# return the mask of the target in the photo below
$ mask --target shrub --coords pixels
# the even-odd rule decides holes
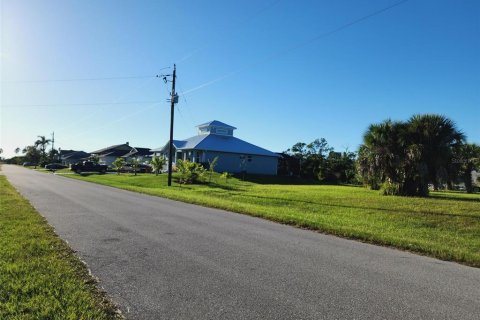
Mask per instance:
[[[179,183],[186,184],[199,183],[204,176],[206,172],[205,168],[201,164],[193,162],[187,160],[183,161],[184,160],[177,160],[176,165],[177,170],[180,174],[180,177],[178,181]]]
[[[232,175],[228,172],[223,172],[220,177],[226,180],[224,181],[227,183],[228,183],[228,179],[232,177]]]
[[[400,184],[398,183],[391,182],[389,179],[382,184],[380,191],[383,195],[399,195],[400,193]]]

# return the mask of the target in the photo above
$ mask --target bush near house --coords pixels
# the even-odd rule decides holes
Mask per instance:
[[[178,182],[182,184],[188,184],[197,183],[201,182],[205,175],[206,170],[201,164],[193,162],[186,160],[178,160],[176,164],[177,171],[179,174]]]

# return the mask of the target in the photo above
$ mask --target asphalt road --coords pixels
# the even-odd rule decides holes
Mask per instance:
[[[480,319],[480,269],[473,268],[395,250],[338,238],[225,211],[206,208],[130,192],[12,166],[3,166],[3,171],[10,181],[38,210],[89,266],[101,284],[129,319],[422,319]]]

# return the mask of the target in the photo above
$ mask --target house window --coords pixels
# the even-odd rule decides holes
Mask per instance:
[[[216,131],[216,133],[221,135],[225,135],[227,134],[227,130],[223,128],[217,128]]]
[[[252,162],[252,156],[250,155],[247,156],[247,161],[250,162]]]

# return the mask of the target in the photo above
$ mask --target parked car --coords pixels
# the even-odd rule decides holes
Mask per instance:
[[[35,166],[36,164],[32,162],[25,162],[24,161],[23,166]]]
[[[150,173],[153,171],[151,166],[144,164],[139,164],[136,169],[136,172],[139,173]],[[132,165],[131,164],[127,164],[120,169],[120,173],[121,172],[127,173],[134,172],[134,169]]]
[[[51,163],[46,165],[45,164],[45,169],[51,170],[55,170],[64,169],[68,167],[60,163]]]
[[[85,162],[81,162],[71,165],[70,169],[75,172],[77,173],[88,172],[93,172],[106,173],[109,166],[101,164],[97,164],[91,161],[83,161]]]

